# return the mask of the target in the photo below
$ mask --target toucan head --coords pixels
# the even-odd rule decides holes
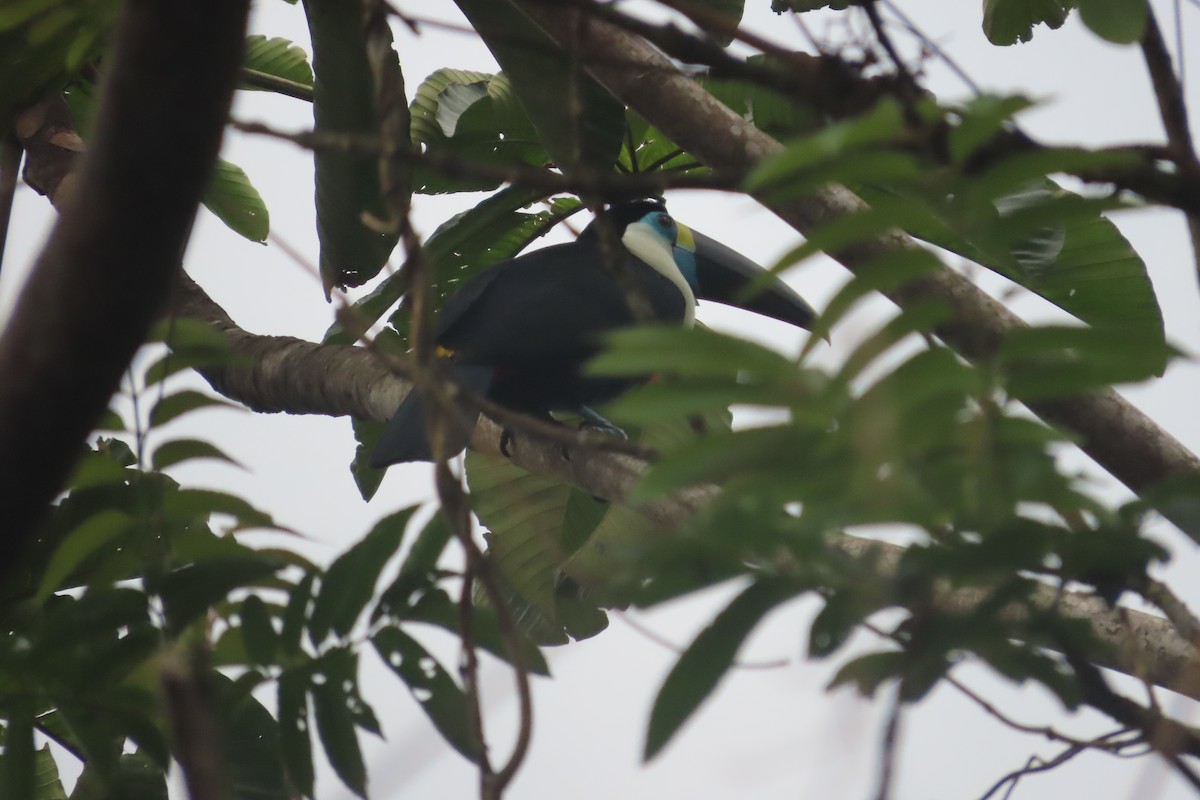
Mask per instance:
[[[669,216],[661,199],[655,198],[612,204],[605,212],[618,233],[624,235],[631,225],[643,226],[666,246],[670,246],[674,261],[696,298],[738,307],[809,330],[816,316],[811,306],[780,278],[734,250],[699,232],[691,229]]]

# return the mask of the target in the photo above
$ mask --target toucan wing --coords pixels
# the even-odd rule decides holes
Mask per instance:
[[[474,279],[449,299],[438,316],[437,342],[455,353],[456,361],[495,364],[545,360],[586,358],[596,350],[602,333],[631,324],[635,318],[630,309],[630,296],[640,294],[649,302],[653,317],[666,322],[683,319],[684,299],[671,282],[634,257],[627,257],[622,276],[606,268],[595,245],[578,242],[545,248],[494,266]]]

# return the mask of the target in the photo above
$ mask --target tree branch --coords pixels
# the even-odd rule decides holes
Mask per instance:
[[[542,0],[513,1],[559,42],[571,42],[590,73],[618,97],[679,144],[715,169],[746,171],[783,149],[782,145],[724,106],[695,82],[674,68],[669,60],[644,41],[615,26],[589,17],[578,10]],[[1200,459],[1131,404],[1111,391],[1028,403],[1036,414],[1079,435],[1081,449],[1138,494],[1169,478],[1182,475],[1200,476]],[[885,294],[902,307],[931,299],[943,302],[952,312],[951,320],[937,327],[936,333],[963,355],[978,362],[990,360],[1007,334],[1025,325],[1020,318],[951,269],[945,267]],[[811,235],[836,220],[863,211],[865,203],[845,187],[834,185],[786,202],[768,202],[768,207],[802,234]],[[919,247],[904,233],[890,232],[829,254],[854,273],[886,258]],[[1173,515],[1171,521],[1194,535],[1200,535],[1189,519]]]
[[[102,89],[93,145],[84,161],[73,198],[59,204],[62,214],[23,291],[0,344],[0,475],[0,516],[6,531],[0,542],[0,565],[15,565],[81,453],[83,440],[103,413],[131,357],[140,346],[170,293],[200,200],[216,159],[242,53],[249,0],[217,0],[201,3],[126,0],[118,22],[113,55]]]
[[[256,409],[357,416],[382,421],[390,417],[409,387],[384,361],[363,348],[309,343],[287,337],[256,336],[240,329],[199,287],[191,283],[180,313],[219,324],[240,364],[203,372],[217,390]],[[1109,606],[1100,598],[1081,592],[1062,592],[1048,584],[1026,605],[1015,604],[1003,612],[1019,620],[1033,608],[1054,609],[1068,617],[1088,621],[1094,636],[1109,653],[1092,656],[1096,663],[1200,700],[1200,654],[1162,617]],[[532,473],[550,477],[616,503],[630,505],[626,499],[649,464],[629,454],[576,450],[566,459],[560,442],[524,434],[508,443],[507,452],[513,463]],[[716,497],[718,487],[701,486],[631,506],[668,530],[681,526]],[[886,578],[896,573],[903,547],[844,535],[832,538],[831,545]],[[987,588],[944,588],[936,597],[937,606],[945,611],[966,613],[990,600]],[[484,417],[475,431],[472,448],[500,458],[501,425]],[[279,408],[278,401],[292,391],[299,391],[296,407]],[[349,405],[317,405],[337,398]],[[324,381],[333,381],[336,387],[318,388]],[[339,372],[330,368],[333,364],[347,365]]]

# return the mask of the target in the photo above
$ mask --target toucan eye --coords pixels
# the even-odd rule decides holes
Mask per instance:
[[[670,229],[673,225],[673,221],[669,215],[665,214],[660,214],[657,219],[660,226],[666,229]]]

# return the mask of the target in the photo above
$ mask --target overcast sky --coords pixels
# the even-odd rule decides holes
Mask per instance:
[[[838,663],[804,662],[803,643],[815,603],[801,601],[768,618],[742,658],[753,666],[785,661],[786,667],[736,670],[676,741],[649,767],[638,763],[650,702],[676,655],[614,614],[610,629],[595,639],[550,652],[554,680],[536,680],[533,749],[508,796],[514,798],[866,798],[874,791],[884,702],[863,701],[847,691],[823,692]],[[980,32],[980,2],[908,1],[901,7],[988,92],[1023,92],[1041,102],[1021,119],[1027,131],[1045,141],[1101,145],[1161,140],[1161,128],[1138,51],[1100,43],[1072,19],[1057,33],[1040,29],[1032,44],[992,48]],[[346,469],[355,449],[348,420],[213,411],[180,422],[178,431],[211,439],[247,467],[245,472],[206,464],[180,468],[176,474],[186,484],[236,490],[312,540],[303,546],[315,557],[327,561],[367,531],[377,517],[432,494],[428,467],[393,467],[374,501],[363,504]],[[310,154],[286,144],[230,134],[223,155],[246,169],[271,210],[273,235],[306,256],[309,265],[298,265],[277,247],[248,244],[203,211],[185,262],[188,270],[243,328],[318,340],[333,318],[311,267],[317,258]],[[914,800],[979,797],[993,781],[1035,755],[1052,756],[1058,749],[1040,740],[1011,733],[950,690],[939,690],[904,718],[895,797]],[[477,773],[439,738],[400,683],[372,662],[363,692],[384,723],[387,742],[365,738],[374,798],[471,798]],[[1191,354],[1200,350],[1200,297],[1180,215],[1155,211],[1121,214],[1115,220],[1148,264],[1173,342]],[[1152,759],[1133,762],[1086,754],[1065,767],[1021,783],[1015,798],[1175,798],[1191,794]],[[766,265],[798,243],[796,233],[747,199],[693,192],[668,197],[673,215]],[[1176,363],[1162,381],[1124,393],[1194,451],[1200,450],[1200,372],[1191,361]],[[473,36],[427,27],[417,37],[397,25],[397,44],[410,95],[425,75],[442,66],[493,71],[497,67]],[[983,668],[966,663],[954,673],[1024,722],[1092,733],[1107,729],[1096,715],[1067,718],[1047,693],[998,682]],[[24,271],[41,244],[52,218],[45,200],[21,188],[0,287],[0,315],[7,316]],[[732,592],[730,586],[635,618],[664,639],[683,646]],[[491,661],[484,675],[489,739],[497,756],[504,755],[517,719],[508,672]],[[795,353],[805,339],[792,328],[740,312],[701,306],[699,319]],[[311,126],[311,108],[298,100],[243,92],[234,116],[297,131]],[[851,316],[818,355],[819,363],[834,364],[891,311],[878,299]],[[302,9],[276,0],[258,1],[252,30],[308,44]],[[785,277],[819,309],[847,278],[844,269],[816,258]],[[745,24],[777,42],[803,48],[805,41],[789,19],[770,14],[768,0],[750,0]],[[1200,605],[1195,549],[1161,525],[1158,529],[1182,554],[1166,573],[1182,596]],[[474,196],[417,198],[414,218],[422,235],[475,202]],[[944,99],[963,98],[967,89],[939,63],[928,63],[927,85]],[[449,0],[409,0],[395,4],[411,14],[461,21]],[[1116,503],[1128,494],[1077,453],[1064,459],[1094,476],[1096,490]],[[1055,319],[1047,305],[1025,293],[1014,306],[1028,319]],[[326,768],[318,777],[318,797],[331,800],[351,797]],[[810,30],[837,36],[844,17],[811,15]],[[429,635],[448,667],[456,663],[453,641]],[[1154,3],[1171,42],[1175,34],[1171,4]],[[1182,12],[1187,33],[1200,26],[1200,10],[1186,2]],[[1188,92],[1192,107],[1200,105],[1193,81]]]

